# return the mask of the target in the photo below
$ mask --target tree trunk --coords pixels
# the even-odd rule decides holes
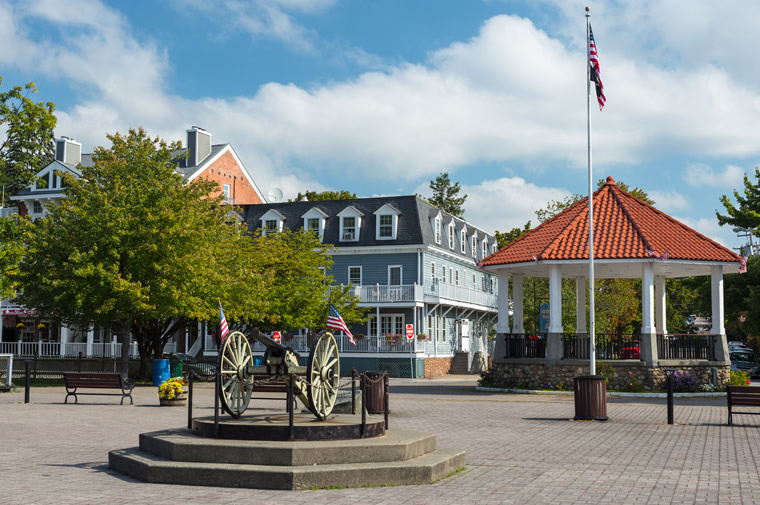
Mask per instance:
[[[131,341],[130,334],[131,336],[131,326],[129,320],[123,319],[120,322],[120,331],[121,353],[121,361],[120,372],[124,381],[126,382],[128,378],[129,364],[129,349]]]

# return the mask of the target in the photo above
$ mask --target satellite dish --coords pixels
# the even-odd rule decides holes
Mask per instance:
[[[279,201],[283,198],[283,190],[277,187],[274,187],[269,189],[267,196],[268,201],[271,203],[275,203]]]

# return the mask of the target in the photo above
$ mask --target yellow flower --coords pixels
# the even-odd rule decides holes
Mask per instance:
[[[180,377],[176,377],[168,379],[163,383],[159,386],[158,393],[159,398],[164,399],[174,399],[178,395],[184,392],[183,385],[184,387],[184,380]]]

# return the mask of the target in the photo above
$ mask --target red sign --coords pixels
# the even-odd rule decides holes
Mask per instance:
[[[406,327],[406,335],[408,340],[412,340],[414,337],[414,329],[412,324],[407,324]]]
[[[272,336],[272,340],[273,340],[279,344],[280,342],[281,344],[281,335],[279,331],[275,331]]]

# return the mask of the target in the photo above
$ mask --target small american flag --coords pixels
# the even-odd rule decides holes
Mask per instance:
[[[225,317],[223,311],[222,306],[220,301],[219,305],[220,319],[220,330],[221,342],[225,342],[224,341],[229,332],[229,328]]]
[[[606,97],[604,91],[604,87],[601,79],[599,62],[593,33],[589,24],[589,50],[588,54],[590,69],[589,73],[590,75],[590,80],[594,82],[595,84],[597,98],[599,105],[601,111],[606,103]]]
[[[345,322],[341,316],[336,308],[330,303],[326,327],[330,329],[340,330],[346,333],[350,341],[354,346],[356,343],[351,332],[348,329]]]

